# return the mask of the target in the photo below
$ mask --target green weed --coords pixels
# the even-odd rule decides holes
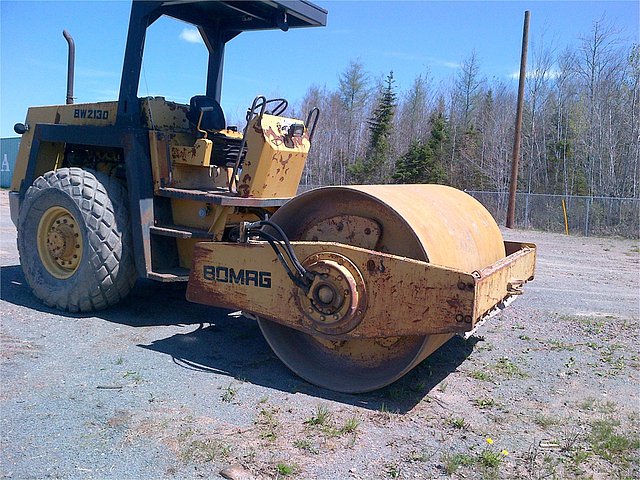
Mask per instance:
[[[464,418],[451,418],[450,417],[449,422],[452,427],[456,429],[463,429],[467,428],[468,424],[466,422]]]
[[[476,371],[472,371],[469,375],[470,377],[476,380],[487,381],[489,382],[493,380],[492,379],[491,375],[487,372],[479,370],[474,370]]]
[[[329,421],[331,419],[332,415],[327,406],[323,405],[318,405],[314,414],[308,419],[303,423],[310,425],[326,425]]]
[[[278,474],[285,477],[288,476],[292,475],[295,471],[297,467],[295,465],[291,465],[284,463],[278,463],[276,467]]]
[[[313,454],[317,454],[319,453],[318,449],[314,446],[310,440],[306,439],[301,439],[303,440],[296,440],[293,444],[296,448],[307,451]]]
[[[231,403],[234,399],[238,391],[238,388],[234,388],[230,383],[223,391],[223,392],[221,396],[222,401],[229,403]]]
[[[496,364],[494,368],[497,372],[509,378],[517,377],[520,378],[526,378],[528,375],[524,372],[514,363],[506,357],[501,357]]]
[[[472,465],[474,463],[474,459],[470,455],[462,453],[447,453],[442,456],[441,462],[442,460],[444,471],[448,474],[446,475],[451,475],[457,471],[460,467]]]
[[[498,405],[494,399],[490,398],[476,398],[478,399],[474,399],[473,404],[477,407],[481,409],[488,409],[496,407]]]
[[[229,454],[231,450],[229,446],[212,439],[206,439],[204,440],[192,440],[189,444],[182,452],[182,457],[183,461],[192,461],[204,463],[226,458]]]

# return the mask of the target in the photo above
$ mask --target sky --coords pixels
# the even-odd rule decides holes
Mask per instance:
[[[362,62],[372,78],[380,78],[393,70],[399,92],[406,90],[417,76],[429,71],[436,84],[450,82],[466,58],[475,50],[483,76],[516,83],[519,66],[524,12],[530,10],[530,53],[543,42],[560,50],[569,45],[577,45],[580,37],[588,34],[594,21],[604,19],[621,32],[629,45],[639,42],[639,2],[635,1],[393,1],[317,1],[328,13],[328,27],[262,32],[245,32],[230,42],[226,49],[222,102],[229,124],[237,123],[256,95],[285,97],[294,103],[300,101],[311,84],[335,90],[339,75],[353,59]],[[61,31],[66,28],[74,38],[76,47],[75,103],[117,100],[131,3],[127,1],[0,1],[0,137],[14,136],[13,124],[24,121],[28,106],[64,104],[66,95],[67,45]],[[148,29],[139,96],[161,96],[186,104],[191,96],[205,92],[207,51],[193,27],[164,16]]]

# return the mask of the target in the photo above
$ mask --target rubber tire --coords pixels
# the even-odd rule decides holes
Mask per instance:
[[[137,277],[133,255],[127,191],[119,181],[103,173],[77,168],[61,168],[38,177],[27,191],[20,209],[17,241],[21,265],[27,282],[35,295],[47,305],[64,311],[85,312],[104,309],[118,303],[129,294]],[[74,215],[79,225],[84,246],[81,260],[75,272],[69,278],[59,279],[49,273],[38,254],[37,237],[38,226],[43,214],[53,206],[62,206]]]

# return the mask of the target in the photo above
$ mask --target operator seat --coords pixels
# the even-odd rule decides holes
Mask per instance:
[[[200,128],[209,132],[213,132],[225,129],[226,127],[226,123],[223,110],[218,102],[213,98],[203,95],[196,95],[191,98],[189,110],[187,114],[187,118],[194,129],[197,127],[201,112],[200,108],[207,107],[212,107],[214,110],[204,112],[201,120]]]
[[[215,165],[221,167],[233,167],[237,161],[242,143],[242,134],[238,133],[236,127],[227,127],[223,111],[220,105],[214,98],[203,95],[198,95],[191,98],[187,117],[195,133],[197,128],[201,112],[202,114],[202,119],[200,123],[200,130],[207,132],[206,136],[201,132],[196,133],[196,136],[204,136],[213,142],[213,151],[210,160],[211,165]],[[246,145],[240,156],[240,165],[242,165],[246,152]],[[211,111],[200,112],[202,107],[212,107]]]

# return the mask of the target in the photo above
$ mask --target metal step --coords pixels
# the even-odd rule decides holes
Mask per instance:
[[[156,193],[158,196],[203,202],[215,205],[245,207],[271,207],[284,205],[291,197],[281,198],[264,198],[242,197],[222,189],[210,190],[186,189],[167,187],[162,187],[157,189]]]
[[[170,282],[185,282],[189,280],[189,274],[190,270],[185,268],[177,267],[176,268],[166,269],[160,272],[159,271],[151,272],[147,272],[147,278],[165,283]]]
[[[205,230],[175,225],[167,225],[165,226],[158,225],[150,227],[150,232],[151,234],[177,238],[189,238],[208,239],[212,239],[213,235]]]

